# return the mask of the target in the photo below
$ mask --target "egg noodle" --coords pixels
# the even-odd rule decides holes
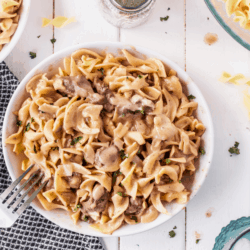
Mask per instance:
[[[22,1],[23,0],[0,0],[0,52],[4,45],[10,42],[12,37],[16,30],[18,25],[19,17],[20,17],[18,13],[17,13],[21,5]]]
[[[30,174],[38,170],[43,171],[45,175],[44,180],[49,180],[47,185],[37,197],[46,210],[50,210],[60,208],[69,211],[75,224],[81,220],[91,223],[91,228],[109,235],[124,224],[149,223],[156,219],[160,213],[169,214],[164,205],[174,200],[179,203],[187,203],[190,193],[182,181],[185,175],[192,176],[196,169],[194,162],[199,156],[199,149],[202,135],[205,131],[205,127],[193,114],[199,105],[195,102],[190,101],[184,93],[179,78],[174,70],[166,70],[162,62],[154,58],[143,60],[135,57],[126,50],[122,50],[122,57],[115,57],[108,52],[104,57],[88,49],[80,49],[64,60],[64,67],[59,69],[58,73],[49,79],[45,74],[36,75],[25,85],[30,97],[24,101],[18,113],[18,131],[7,138],[6,143],[15,145],[13,151],[18,154],[23,152],[27,158],[21,163],[24,172],[31,164],[35,164]]]
[[[225,2],[226,6],[226,10],[227,14],[229,17],[233,15],[234,15],[234,20],[235,22],[239,22],[240,26],[244,28],[249,30],[250,28],[250,9],[249,0],[222,0]]]

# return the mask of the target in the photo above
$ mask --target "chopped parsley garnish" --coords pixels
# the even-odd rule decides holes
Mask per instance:
[[[126,155],[124,151],[124,149],[121,149],[119,153],[120,153],[120,156],[123,161],[124,159],[129,157],[129,155]]]
[[[173,230],[169,232],[170,239],[171,238],[172,238],[176,236],[176,234]]]
[[[115,184],[117,176],[120,175],[122,175],[122,171],[121,173],[118,169],[117,171],[113,173],[113,178],[112,183]]]
[[[198,244],[200,240],[201,239],[196,239],[196,244]]]
[[[187,96],[188,100],[196,99],[196,97],[191,94],[190,96],[189,94],[188,98]]]
[[[171,162],[171,160],[170,159],[166,159],[166,164],[170,164]]]
[[[17,126],[21,126],[22,125],[22,121],[18,120],[16,123]]]
[[[37,153],[36,146],[34,144],[34,149],[35,155]]]
[[[123,193],[121,192],[117,192],[118,195],[122,197],[123,197]]]
[[[50,40],[53,45],[56,41],[56,39],[54,38]]]
[[[142,151],[138,150],[137,154],[140,154],[141,152]]]
[[[137,222],[137,217],[133,215],[131,218],[133,220],[137,223],[138,221]]]
[[[36,37],[39,38],[42,36],[40,35],[38,36]]]
[[[144,116],[145,112],[143,108],[142,109],[141,111],[140,109],[141,114],[143,114]]]
[[[177,229],[176,225],[173,229]]]
[[[31,119],[31,123],[34,122],[34,118],[32,116]]]
[[[122,113],[122,117],[125,117],[125,115],[126,114]]]
[[[59,150],[59,149],[58,145],[57,147],[53,147],[51,148],[53,151],[58,150]]]
[[[140,79],[144,77],[142,75],[138,75],[139,80]]]
[[[36,58],[36,53],[32,52],[29,52],[30,58],[32,59]]]
[[[80,136],[75,138],[71,141],[70,145],[74,145],[80,141],[80,140],[84,137]]]
[[[24,133],[28,131],[29,131],[30,127],[30,123],[28,123],[25,128]]]
[[[88,216],[84,216],[83,221],[87,222],[88,218]]]
[[[201,155],[205,155],[206,152],[205,152],[204,148],[200,147],[199,148],[199,152]]]
[[[165,16],[167,17],[160,17],[160,21],[167,21],[169,18],[169,16]]]
[[[105,69],[101,68],[97,70],[99,71],[103,74],[101,75],[104,75],[104,70]]]
[[[132,162],[132,164],[136,164],[136,162]]]
[[[74,210],[75,211],[77,211],[78,208],[81,208],[81,205],[80,204],[76,205],[76,206]]]
[[[240,151],[238,147],[239,146],[239,142],[235,142],[234,147],[229,148],[229,150],[228,151],[232,154],[240,154]]]
[[[179,183],[181,183],[181,180],[179,180]]]

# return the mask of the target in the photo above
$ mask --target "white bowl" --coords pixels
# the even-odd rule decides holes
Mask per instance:
[[[35,75],[42,72],[49,72],[49,74],[58,69],[57,66],[61,64],[63,58],[68,56],[77,49],[84,48],[92,49],[98,52],[106,51],[116,54],[123,48],[131,49],[130,46],[121,43],[103,42],[97,42],[93,43],[89,43],[79,44],[65,49],[47,58],[30,71],[17,88],[11,99],[6,112],[4,121],[2,135],[4,157],[10,174],[13,180],[17,178],[21,173],[20,164],[20,160],[12,151],[12,146],[5,145],[5,138],[16,130],[16,119],[13,113],[13,111],[19,110],[22,102],[28,96],[25,93],[25,86],[29,79]],[[195,196],[206,178],[212,160],[214,144],[214,136],[212,120],[208,106],[202,94],[196,85],[186,73],[186,72],[177,65],[160,54],[148,49],[137,46],[134,48],[140,53],[149,57],[154,57],[161,60],[169,67],[175,70],[182,82],[186,83],[190,94],[194,95],[199,105],[198,110],[198,117],[203,122],[206,127],[206,131],[203,137],[204,138],[206,154],[200,158],[200,166],[197,172],[192,190],[191,199]],[[124,236],[139,233],[148,230],[157,226],[168,220],[183,209],[187,204],[182,205],[175,203],[168,205],[167,208],[171,213],[171,215],[166,215],[162,214],[153,222],[146,224],[127,225],[122,227],[113,233],[113,235],[104,235],[89,228],[87,223],[81,223],[77,225],[74,225],[67,212],[59,210],[45,211],[37,200],[32,203],[33,208],[49,220],[62,227],[79,233],[90,235],[106,237],[119,236]],[[52,64],[55,69],[50,69]]]
[[[23,0],[23,2],[19,11],[20,17],[17,29],[12,37],[10,42],[9,43],[4,45],[2,50],[0,52],[0,62],[2,62],[10,53],[16,45],[23,32],[26,25],[29,13],[31,2],[31,0]]]

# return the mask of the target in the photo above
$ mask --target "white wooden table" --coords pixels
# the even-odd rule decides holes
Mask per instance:
[[[148,22],[142,26],[133,29],[125,30],[116,28],[107,23],[100,15],[95,0],[32,0],[32,5],[27,26],[17,46],[5,61],[12,71],[20,80],[36,65],[48,56],[68,46],[82,42],[101,41],[121,41],[130,44],[139,45],[153,49],[163,54],[186,70],[190,76],[197,84],[208,102],[213,118],[215,129],[215,151],[214,158],[210,172],[204,184],[198,194],[189,204],[186,209],[164,224],[147,232],[127,237],[105,239],[108,250],[135,250],[139,249],[148,250],[209,250],[213,248],[215,238],[220,232],[222,227],[227,225],[231,220],[250,215],[250,172],[249,159],[250,137],[250,124],[242,100],[243,93],[236,87],[220,83],[217,80],[223,70],[235,73],[243,73],[250,77],[250,53],[233,40],[220,26],[213,17],[202,0],[158,0],[153,14]],[[78,22],[61,29],[41,28],[41,17],[52,17],[58,15],[75,16]],[[206,45],[203,40],[207,32],[216,33],[219,38],[218,42],[211,46]],[[240,142],[241,155],[230,157],[228,150],[236,141]],[[168,232],[177,226],[175,238],[170,238]],[[37,57],[33,60],[29,58],[29,51],[37,52]],[[196,245],[195,232],[201,234],[201,241]],[[160,22],[160,18],[167,15],[171,16],[167,22]],[[210,208],[213,212],[211,217],[207,218],[205,214]],[[49,40],[56,37],[56,42],[53,46]]]

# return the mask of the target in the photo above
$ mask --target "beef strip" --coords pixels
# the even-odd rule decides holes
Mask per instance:
[[[54,84],[54,88],[62,93],[66,94],[70,96],[74,96],[77,95],[84,98],[90,95],[90,94],[94,94],[94,92],[90,83],[86,78],[85,76],[64,76],[66,77],[61,77],[57,78]]]
[[[99,167],[106,166],[112,166],[116,164],[119,164],[119,151],[117,147],[113,145],[109,147],[101,147],[101,148],[97,150],[95,157],[95,162]]]
[[[110,98],[114,96],[114,95],[110,89],[105,85],[103,81],[96,77],[93,82],[94,86],[99,94],[103,96],[104,97],[103,100],[101,100],[99,104],[103,105],[104,109],[109,112],[112,112],[114,109],[114,104],[113,106],[110,102]]]
[[[82,204],[82,206],[81,210],[83,214],[88,214],[88,212],[103,212],[105,209],[108,202],[109,194],[106,189],[102,186],[100,185],[96,185],[93,190],[92,196],[90,197],[88,201],[80,203]]]
[[[70,187],[71,188],[75,189],[79,189],[80,185],[82,181],[82,175],[79,173],[73,172],[72,176],[64,177],[63,177],[68,183]]]
[[[161,178],[159,184],[160,185],[164,185],[170,183],[172,181],[168,175],[164,174],[161,176]]]
[[[143,205],[142,207],[143,202],[143,198],[137,197],[136,198],[134,201],[132,197],[130,198],[129,207],[126,209],[125,214],[132,215],[132,214],[134,215],[139,214],[143,209]]]

